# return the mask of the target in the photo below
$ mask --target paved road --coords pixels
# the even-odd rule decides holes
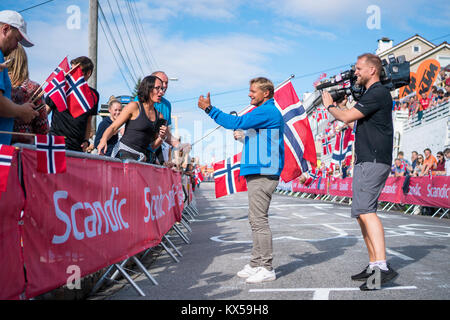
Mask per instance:
[[[136,281],[148,297],[139,297],[129,284],[107,299],[117,299],[236,300],[279,300],[328,299],[332,300],[353,299],[415,299],[450,299],[450,220],[419,216],[410,216],[395,212],[379,213],[385,228],[388,260],[399,273],[397,279],[386,288],[373,292],[362,292],[357,288],[361,283],[350,280],[350,275],[360,271],[368,264],[368,257],[357,222],[350,218],[350,206],[274,194],[269,212],[274,246],[274,265],[278,279],[273,282],[249,285],[235,275],[249,260],[251,249],[251,236],[247,218],[247,193],[240,193],[218,199],[214,198],[214,184],[204,182],[196,193],[197,207],[200,212],[196,222],[192,223],[191,244],[187,245],[180,241],[175,242],[183,255],[179,263],[174,263],[167,254],[161,255],[148,269],[160,284],[155,286],[143,275]]]

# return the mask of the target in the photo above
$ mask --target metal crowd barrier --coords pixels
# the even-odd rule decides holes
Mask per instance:
[[[305,192],[296,192],[287,190],[277,187],[275,193],[282,195],[297,197],[305,199],[310,199],[315,200],[326,201],[335,203],[351,205],[352,201],[352,197],[345,197],[335,196],[328,194],[323,195]],[[412,215],[419,210],[422,206],[421,205],[393,203],[385,201],[379,201],[378,206],[381,211],[389,212],[396,207],[402,211],[403,211],[403,214],[408,214]],[[436,211],[430,216],[435,218],[442,210],[442,213],[439,218],[440,219],[447,215],[450,217],[450,208],[435,208]],[[410,206],[405,210],[401,206],[408,205]],[[329,198],[334,197],[331,199]]]
[[[159,284],[143,264],[142,260],[157,246],[148,248],[144,251],[139,253],[120,262],[107,267],[106,270],[90,291],[89,295],[93,295],[98,292],[106,281],[115,282],[119,274],[131,285],[140,296],[146,296],[144,292],[131,277],[129,272],[136,274],[143,274],[155,285]],[[186,233],[192,233],[191,223],[195,221],[195,217],[200,214],[196,207],[195,198],[193,195],[193,201],[189,201],[189,195],[185,185],[182,183],[184,194],[184,206],[180,223],[175,223],[172,227],[163,237],[159,244],[168,254],[176,264],[180,261],[178,257],[182,258],[182,254],[170,239],[175,234],[179,236],[184,243],[188,244],[192,243]],[[136,163],[140,165],[157,167],[158,168],[165,168],[159,165],[140,162],[132,160],[122,160],[106,156],[92,154],[68,150],[66,150],[66,156],[77,158],[127,163]],[[13,145],[15,147],[36,150],[36,146],[27,144],[18,143]],[[131,261],[135,263],[140,272],[132,270],[126,268],[126,264]],[[175,255],[172,250],[177,254]],[[185,230],[184,232],[181,227]]]

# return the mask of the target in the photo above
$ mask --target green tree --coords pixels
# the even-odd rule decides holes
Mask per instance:
[[[136,84],[135,85],[134,89],[132,93],[133,100],[136,96],[137,96],[139,87],[141,83],[141,78],[139,77]]]

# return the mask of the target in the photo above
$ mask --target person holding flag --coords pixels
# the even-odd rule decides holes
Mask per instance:
[[[0,131],[12,132],[14,124],[14,119],[19,119],[26,123],[30,122],[40,114],[34,108],[35,106],[31,103],[27,102],[23,104],[19,105],[15,103],[11,100],[11,92],[12,88],[7,68],[0,68]],[[9,10],[0,11],[0,65],[5,63],[4,57],[8,55],[17,48],[19,42],[27,48],[33,46],[26,33],[26,24],[23,18],[18,12]],[[0,144],[11,144],[11,134],[0,134]]]
[[[240,166],[240,175],[247,179],[249,206],[249,222],[252,230],[253,246],[250,263],[237,273],[238,277],[246,278],[246,283],[258,283],[276,280],[276,275],[272,265],[273,259],[272,234],[269,226],[268,211],[272,195],[278,184],[279,178],[284,166],[284,146],[283,133],[285,124],[281,113],[274,104],[274,84],[267,78],[260,77],[250,80],[249,96],[251,100],[251,104],[257,108],[241,116],[237,116],[225,113],[211,105],[210,92],[206,97],[200,96],[198,102],[198,107],[203,110],[218,124],[227,129],[240,129],[247,130]]]
[[[57,106],[50,96],[47,95],[46,102],[52,112],[52,117],[50,133],[56,136],[64,136],[66,139],[66,149],[75,151],[84,152],[90,146],[89,139],[91,134],[92,124],[92,119],[97,113],[99,98],[99,93],[94,88],[86,87],[87,91],[83,92],[84,93],[78,96],[82,103],[84,99],[91,101],[93,101],[93,106],[89,106],[88,110],[82,113],[73,115],[69,109],[63,110]],[[91,75],[94,69],[94,65],[91,59],[85,56],[81,56],[70,61],[70,63],[73,69],[69,73],[71,72],[75,74],[77,68],[81,68],[81,72],[80,77],[85,79],[79,79],[83,82],[87,82]],[[68,91],[72,89],[66,86],[67,104],[70,104]],[[86,92],[87,97],[83,96]],[[87,83],[83,84],[87,87]],[[76,90],[75,88],[72,92]]]

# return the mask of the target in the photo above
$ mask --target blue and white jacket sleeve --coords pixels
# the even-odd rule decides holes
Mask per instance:
[[[248,113],[241,116],[236,116],[222,112],[222,111],[215,107],[212,107],[209,116],[218,124],[222,126],[227,129],[241,129],[245,130],[249,129],[276,128],[279,124],[276,120],[277,117],[274,117],[270,109],[263,106],[261,106]]]

